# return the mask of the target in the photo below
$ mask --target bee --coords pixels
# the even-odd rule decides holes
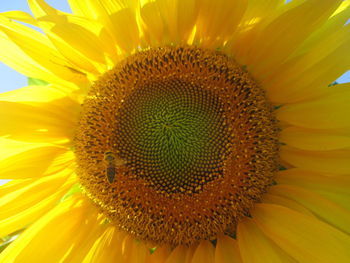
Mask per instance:
[[[112,152],[109,151],[104,153],[104,159],[106,163],[106,176],[109,183],[111,184],[115,181],[115,177],[117,172],[117,169],[121,169],[125,168],[126,161],[123,160],[119,158]]]

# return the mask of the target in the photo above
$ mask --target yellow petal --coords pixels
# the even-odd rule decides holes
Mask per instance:
[[[101,20],[108,19],[108,15],[117,12],[123,8],[131,8],[135,10],[139,7],[139,0],[120,0],[116,1],[112,0],[101,0],[97,1],[93,0],[86,0],[82,2],[78,0],[68,0],[71,8],[74,13],[80,16],[84,16],[90,18],[94,20],[98,19]]]
[[[159,12],[163,22],[165,32],[171,43],[186,43],[192,31],[197,17],[198,9],[197,4],[195,0],[157,0],[155,3],[157,4]]]
[[[337,15],[338,15],[344,11],[348,9],[350,5],[350,1],[348,0],[344,0],[340,6],[338,8],[332,15],[332,18]],[[343,21],[345,22],[348,20]]]
[[[40,183],[44,180],[37,180],[32,183],[27,183],[27,185],[8,194],[3,196],[0,201],[4,204],[1,209],[3,209],[0,218],[0,222],[1,226],[0,231],[0,236],[5,236],[19,230],[27,227],[49,211],[57,204],[72,185],[76,182],[76,178],[70,177],[67,181],[67,177],[59,175],[57,175],[62,178],[63,185],[57,187],[57,182],[55,183],[55,178],[57,180],[57,176],[54,178],[49,178],[53,184],[49,183]],[[32,193],[34,189],[46,187],[47,185],[47,191],[44,194],[39,192],[35,194]],[[48,190],[52,190],[48,194]]]
[[[281,184],[289,184],[303,187],[304,188],[312,189],[318,191],[333,191],[341,194],[350,193],[350,177],[347,175],[338,175],[323,173],[316,172],[308,170],[295,168],[293,169],[288,169],[283,171],[279,171],[276,177],[276,181]]]
[[[254,220],[262,231],[267,236],[280,247],[299,262],[318,262],[322,263],[337,262],[348,262],[350,259],[350,237],[342,232],[321,221],[286,208],[277,205],[265,204],[257,204],[252,214]]]
[[[279,205],[288,208],[313,217],[314,215],[306,208],[300,204],[293,200],[283,197],[277,195],[270,191],[271,188],[269,188],[268,193],[264,194],[262,199],[262,203],[265,203]]]
[[[139,32],[138,27],[136,20],[136,16],[134,12],[131,8],[125,8],[115,12],[111,10],[108,10],[109,18],[112,24],[111,29],[113,30],[112,33],[119,47],[128,52],[135,50],[139,46],[140,42]],[[124,25],[128,25],[127,27]]]
[[[286,185],[277,185],[270,188],[269,191],[270,193],[288,198],[294,200],[310,210],[321,219],[326,222],[343,231],[348,234],[350,234],[350,212],[347,210],[328,200],[317,194],[299,187]]]
[[[108,14],[112,14],[124,8],[130,8],[134,10],[135,10],[138,8],[140,0],[117,0],[119,1],[111,0],[100,0],[100,5],[106,10]],[[92,0],[87,0],[90,1],[94,1]]]
[[[285,1],[281,0],[268,0],[264,1],[256,0],[249,0],[247,9],[244,15],[243,21],[249,21],[255,18],[268,16],[275,12],[278,9],[283,5],[284,5]]]
[[[0,207],[1,209],[0,214],[0,218],[4,219],[11,216],[16,215],[16,213],[22,210],[33,206],[42,199],[47,197],[54,193],[60,188],[61,188],[71,174],[65,173],[42,178],[35,180],[30,184],[26,186],[1,196],[0,201]]]
[[[97,220],[97,212],[94,206],[89,202],[76,197],[59,204],[48,213],[28,228],[25,232],[0,254],[0,263],[27,262],[36,262],[40,259],[44,259],[48,262],[64,262],[64,258],[68,260],[65,262],[83,262],[75,260],[82,257],[87,251],[85,245],[92,245],[90,241],[98,236],[103,228],[99,224]]]
[[[200,242],[194,253],[191,263],[213,263],[214,261],[214,253],[215,249],[211,242],[206,240],[204,240]]]
[[[350,16],[350,1],[346,0],[341,2],[341,4],[336,11],[332,14],[331,18],[327,20],[323,26],[318,28],[303,44],[299,49],[301,50],[296,54],[298,54],[301,52],[310,51],[312,50],[316,43],[320,43],[324,41],[327,37],[328,36],[332,35],[332,33],[340,31],[344,26]]]
[[[37,21],[29,14],[25,12],[21,11],[8,11],[6,12],[2,12],[2,15],[6,16],[6,17],[11,19],[20,21],[26,23],[36,26],[37,26]]]
[[[79,71],[89,72],[93,74],[97,74],[104,71],[106,62],[104,52],[105,47],[111,47],[102,43],[102,34],[106,38],[105,41],[108,41],[108,37],[106,32],[103,32],[103,27],[92,21],[61,12],[59,12],[51,7],[42,0],[29,0],[28,2],[41,27],[59,51],[74,65],[71,69]]]
[[[183,246],[182,245],[175,247],[175,248],[170,254],[165,263],[192,263],[192,259],[197,247],[196,245],[193,245],[189,247]]]
[[[27,186],[32,183],[35,179],[24,179],[22,180],[11,180],[8,182],[0,186],[0,195],[1,197],[6,195],[7,194],[18,190],[22,188]]]
[[[0,161],[0,179],[13,179],[36,178],[51,175],[61,171],[67,169],[71,170],[73,165],[74,156],[72,152],[66,150],[65,148],[52,146],[48,146],[44,147],[39,147],[24,151],[9,157]]]
[[[89,18],[93,19],[97,19],[99,16],[99,14],[95,7],[95,5],[99,5],[100,3],[100,1],[91,0],[87,0],[83,2],[79,0],[68,0],[68,2],[73,13],[80,16]]]
[[[187,263],[192,263],[192,260],[194,256],[194,254],[196,250],[198,245],[193,245],[189,247],[186,252],[186,257],[184,262]]]
[[[279,184],[286,184],[290,185],[299,186],[310,191],[313,191],[347,209],[350,209],[350,177],[346,175],[323,174],[306,170],[300,169],[294,168],[296,169],[289,169],[284,171],[280,171],[277,175],[276,180]]]
[[[65,97],[56,101],[45,103],[21,103],[0,101],[0,118],[2,122],[0,129],[0,136],[9,136],[7,138],[32,142],[46,142],[67,143],[74,137],[74,129],[78,117],[79,104],[68,97]]]
[[[140,241],[135,239],[132,235],[127,235],[122,242],[122,247],[123,245],[122,252],[122,256],[124,260],[122,261],[133,263],[144,262],[146,258],[150,253],[149,249],[145,246],[144,242],[140,242]]]
[[[149,254],[146,260],[146,263],[154,263],[165,262],[166,260],[169,256],[171,252],[171,248],[169,246],[165,245],[166,246],[157,247],[155,251],[151,254]]]
[[[158,6],[156,2],[149,2],[142,6],[140,10],[140,14],[144,26],[143,29],[144,36],[151,45],[154,39],[156,43],[163,43],[164,41],[164,28],[165,26],[161,17]]]
[[[350,32],[350,26],[348,25],[337,31],[319,42],[317,46],[313,46],[311,50],[291,60],[285,64],[280,66],[276,71],[271,70],[275,76],[261,81],[268,91],[268,96],[270,100],[276,103],[293,103],[318,97],[323,94],[328,85],[333,82],[345,72],[349,69],[350,59],[342,55],[347,52],[350,42],[349,36]],[[266,74],[259,74],[259,76],[268,76],[267,72]]]
[[[88,0],[83,3],[78,0],[68,0],[74,13],[87,17],[94,20],[98,20],[111,34],[113,38],[113,42],[117,43],[117,45],[126,51],[129,52],[135,49],[139,46],[140,39],[138,26],[136,20],[135,10],[138,5],[137,1],[127,1],[119,0],[121,1],[102,0],[98,1],[92,0]]]
[[[0,137],[0,160],[3,160],[12,156],[35,148],[48,146],[52,146],[51,144],[43,143],[26,143],[21,141],[13,140],[2,137]]]
[[[15,22],[10,19],[5,17],[2,14],[0,25],[1,30],[17,45],[26,53],[47,69],[52,71],[56,74],[64,79],[68,80],[72,80],[74,75],[79,74],[70,70],[68,61],[59,53],[49,41],[47,37],[39,32],[35,30]],[[80,74],[82,76],[76,76],[78,80],[83,78],[84,76]]]
[[[83,222],[81,228],[77,230],[80,231],[78,235],[75,240],[69,239],[70,240],[65,242],[73,241],[73,244],[71,246],[70,251],[68,251],[64,257],[63,262],[83,262],[85,257],[91,250],[94,244],[94,241],[98,239],[102,234],[105,227],[100,225],[100,222],[90,216],[87,217],[91,217],[86,220],[91,220],[87,222]]]
[[[313,150],[317,151],[332,150],[342,149],[346,148],[350,148],[350,136],[346,134],[337,133],[333,131],[327,131],[307,129],[296,127],[289,127],[282,130],[280,134],[280,141],[292,147],[305,150]]]
[[[275,19],[268,25],[264,29],[254,43],[252,50],[250,52],[250,58],[249,63],[251,71],[257,76],[262,74],[266,69],[272,70],[279,67],[280,64],[288,58],[310,34],[326,21],[329,17],[337,8],[341,4],[342,0],[325,0],[321,2],[317,0],[311,0],[307,1],[301,1],[302,3],[294,8],[288,10]],[[295,17],[299,17],[296,21]]]
[[[234,54],[236,60],[243,65],[247,65],[247,57],[254,41],[258,37],[259,33],[262,29],[262,25],[273,19],[276,15],[276,11],[281,9],[285,4],[285,0],[267,0],[263,1],[259,0],[249,0],[247,8],[241,21],[238,26],[236,33],[229,39],[229,42],[226,46],[230,53]]]
[[[122,257],[122,242],[124,238],[124,235],[118,231],[115,227],[108,227],[102,235],[96,241],[94,245],[84,259],[83,263],[89,263],[112,262],[122,262],[123,258]]]
[[[274,262],[296,262],[292,257],[285,252],[274,243],[266,236],[261,231],[256,224],[252,219],[247,218],[239,222],[237,229],[237,237],[239,249],[243,260],[243,262],[255,263]]]
[[[205,0],[200,2],[199,9],[198,19],[196,23],[196,41],[202,42],[202,45],[208,47],[218,47],[222,46],[228,38],[232,36],[237,29],[237,25],[238,25],[247,7],[248,1],[245,0],[233,1],[222,0],[218,1]]]
[[[81,1],[75,0],[69,0],[74,12],[78,13],[98,21],[103,24],[106,29],[110,32],[116,44],[127,52],[129,52],[135,49],[139,46],[140,39],[138,26],[136,20],[136,15],[135,11],[139,4],[138,1],[126,1],[122,0],[118,1],[104,0],[97,1],[93,0],[88,0],[81,4]],[[129,25],[126,28],[125,25]]]
[[[41,79],[53,83],[70,87],[76,84],[81,84],[87,82],[87,80],[85,76],[69,69],[69,62],[62,57],[52,46],[44,35],[34,30],[12,21],[4,16],[0,16],[0,43],[2,48],[0,54],[1,61],[23,74],[35,78]]]
[[[0,101],[18,102],[25,103],[31,105],[36,105],[36,103],[58,102],[61,99],[63,99],[69,95],[71,91],[72,92],[76,89],[60,87],[51,85],[43,86],[38,86],[32,85],[17,89],[6,92],[0,94]]]
[[[283,160],[296,167],[306,169],[312,171],[328,173],[341,174],[350,174],[350,164],[349,160],[350,156],[350,150],[319,151],[308,151],[296,149],[288,147],[282,147],[280,155]]]
[[[171,253],[168,258],[167,257],[166,263],[176,263],[185,262],[187,249],[185,246],[177,246]]]
[[[237,240],[233,239],[226,235],[221,235],[217,237],[217,242],[215,250],[215,263],[241,263],[243,262],[241,258],[239,250]]]
[[[347,88],[350,84],[346,84],[342,85],[336,85],[329,88],[329,92],[320,98],[305,102],[290,105],[286,105],[277,110],[277,118],[282,121],[284,121],[293,125],[313,129],[329,129],[346,128],[350,127],[350,90]]]
[[[320,195],[331,201],[344,208],[348,211],[350,210],[350,195],[348,192],[345,194],[339,194],[336,192],[329,191],[325,192],[319,192]]]

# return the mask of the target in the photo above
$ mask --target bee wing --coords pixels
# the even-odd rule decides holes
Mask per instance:
[[[126,164],[127,162],[122,159],[116,158],[115,163],[117,166],[122,166]]]

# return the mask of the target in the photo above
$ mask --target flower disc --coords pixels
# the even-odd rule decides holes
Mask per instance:
[[[263,91],[245,71],[232,59],[222,53],[186,46],[156,48],[134,54],[123,61],[99,79],[85,100],[76,139],[76,153],[80,180],[87,194],[101,209],[111,222],[140,239],[157,243],[180,244],[191,244],[203,239],[214,239],[220,233],[234,233],[236,223],[244,216],[249,215],[249,210],[271,183],[277,167],[278,148],[276,123]]]

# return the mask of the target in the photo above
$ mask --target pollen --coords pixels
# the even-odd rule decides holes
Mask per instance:
[[[128,57],[100,78],[92,87],[83,104],[79,126],[75,138],[75,145],[78,168],[77,173],[86,194],[101,210],[111,223],[139,239],[153,244],[190,245],[204,239],[213,240],[221,233],[235,234],[237,222],[249,214],[250,210],[272,182],[277,169],[278,146],[277,139],[278,131],[272,108],[265,96],[264,92],[249,74],[231,58],[221,52],[186,46],[175,47],[167,46],[142,51]]]

